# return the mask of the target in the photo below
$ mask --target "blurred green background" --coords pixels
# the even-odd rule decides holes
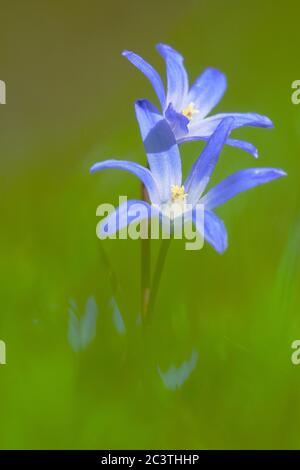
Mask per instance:
[[[1,205],[0,257],[1,261],[0,294],[1,298],[0,337],[7,346],[7,365],[0,365],[0,448],[102,448],[106,449],[163,448],[300,448],[299,428],[300,410],[300,368],[291,363],[291,342],[300,338],[299,279],[300,223],[299,194],[300,151],[300,107],[291,104],[291,83],[299,77],[299,3],[295,0],[281,2],[254,0],[249,3],[236,0],[136,1],[32,1],[1,2],[0,78],[7,83],[7,105],[0,105]],[[164,65],[154,47],[157,42],[167,42],[184,54],[191,81],[208,65],[222,69],[228,77],[228,91],[216,111],[253,111],[268,115],[275,122],[275,130],[239,129],[233,135],[256,143],[261,154],[258,161],[237,149],[225,147],[213,182],[238,169],[254,166],[284,167],[290,177],[240,195],[218,210],[229,231],[229,250],[221,257],[209,246],[198,252],[185,252],[182,241],[171,244],[151,328],[145,333],[137,320],[140,306],[140,243],[136,241],[99,241],[96,237],[96,207],[103,202],[117,203],[119,194],[139,197],[139,183],[133,176],[117,171],[89,175],[90,164],[106,158],[130,159],[144,164],[145,157],[133,108],[135,98],[156,99],[148,81],[119,54],[126,48],[138,52],[164,73]],[[185,172],[203,147],[203,143],[190,143],[182,149]],[[153,263],[159,243],[153,243]],[[80,327],[86,334],[80,344]]]

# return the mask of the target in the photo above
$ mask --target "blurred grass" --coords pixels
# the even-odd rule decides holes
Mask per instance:
[[[297,77],[298,2],[281,3],[252,1],[250,9],[240,2],[176,1],[137,3],[72,2],[65,0],[59,3],[30,1],[19,5],[18,13],[8,3],[4,11],[0,45],[1,78],[7,81],[7,105],[0,107],[1,118],[0,141],[2,169],[0,179],[2,226],[1,231],[0,336],[7,344],[7,366],[0,366],[0,448],[299,448],[298,425],[300,416],[298,386],[300,369],[290,363],[292,341],[299,338],[299,185],[300,109],[290,102],[290,85]],[[289,173],[289,178],[239,196],[218,211],[229,229],[229,250],[221,257],[208,246],[199,252],[186,252],[181,241],[172,242],[151,329],[144,335],[137,321],[139,310],[139,242],[129,241],[98,241],[95,235],[97,205],[103,201],[117,203],[119,193],[137,197],[140,184],[132,177],[116,171],[89,176],[89,165],[108,156],[144,162],[145,158],[133,110],[133,100],[140,97],[155,98],[146,80],[119,56],[123,47],[138,51],[162,71],[164,67],[153,46],[161,40],[171,44],[183,53],[192,79],[208,64],[223,69],[228,76],[229,88],[217,111],[255,111],[269,115],[275,122],[275,130],[243,129],[234,134],[254,142],[261,152],[258,163],[235,149],[225,148],[214,178],[214,182],[239,168],[254,166],[281,166]],[[85,350],[75,354],[68,341],[68,302],[74,298],[80,313],[93,295],[99,309],[96,337]],[[176,391],[167,389],[157,370],[179,369],[196,351],[198,363]],[[116,299],[127,333],[119,334],[113,319],[111,299],[115,293],[110,282],[103,249],[120,281]],[[203,144],[191,143],[182,149],[185,172],[200,151]],[[153,258],[157,255],[158,243],[153,243]]]

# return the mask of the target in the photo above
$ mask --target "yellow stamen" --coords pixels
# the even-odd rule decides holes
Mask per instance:
[[[194,114],[199,112],[195,106],[193,102],[191,102],[188,106],[183,109],[182,109],[181,113],[190,120],[192,119]]]
[[[185,193],[184,186],[174,185],[172,185],[171,188],[171,192],[172,202],[185,201],[187,194]]]

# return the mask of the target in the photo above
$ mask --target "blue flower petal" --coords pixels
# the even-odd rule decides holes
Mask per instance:
[[[272,168],[256,168],[252,169],[247,169],[239,171],[231,175],[210,190],[199,202],[205,205],[205,208],[209,209],[213,209],[221,205],[238,194],[253,187],[267,183],[271,181],[287,175],[283,170]]]
[[[196,116],[190,123],[189,128],[189,132],[190,136],[201,138],[211,135],[222,120],[230,117],[234,119],[232,130],[238,128],[245,126],[249,126],[266,128],[270,128],[274,127],[272,121],[268,117],[254,113],[221,113],[205,119],[199,119],[198,114]]]
[[[197,229],[204,238],[218,253],[222,254],[227,248],[228,244],[227,235],[227,231],[224,222],[213,212],[205,209],[203,213],[203,208],[196,209],[192,211],[191,217]],[[203,214],[204,216],[204,224],[203,221]]]
[[[116,299],[113,296],[110,301],[110,305],[112,309],[112,314],[113,322],[118,333],[121,334],[125,334],[126,332],[126,327]]]
[[[134,65],[148,78],[152,85],[156,93],[163,110],[164,109],[166,101],[164,87],[162,80],[157,71],[148,63],[142,58],[138,55],[130,51],[125,50],[121,54],[125,57]]]
[[[230,117],[229,119],[225,119],[221,122],[216,130],[209,140],[200,156],[194,164],[184,184],[187,195],[187,202],[193,205],[196,204],[206,187],[217,162],[221,151],[232,127],[233,120]]]
[[[249,126],[267,128],[273,128],[274,126],[273,122],[266,116],[255,113],[250,112],[248,113],[221,113],[217,114],[210,118],[210,117],[205,119],[209,121],[211,119],[216,120],[223,119],[231,116],[234,120],[234,128],[237,128],[245,126]]]
[[[230,138],[228,139],[227,139],[225,143],[234,147],[240,148],[253,156],[255,157],[253,158],[258,158],[258,151],[256,147],[252,144],[248,142],[241,140],[239,140]]]
[[[102,237],[111,236],[124,228],[134,222],[138,222],[152,216],[160,216],[160,212],[152,206],[146,202],[141,200],[129,200],[123,203],[100,222],[100,234]]]
[[[151,202],[158,204],[160,200],[158,186],[153,176],[149,170],[141,165],[134,162],[128,161],[124,161],[116,160],[112,160],[114,159],[96,163],[92,166],[90,170],[91,173],[102,170],[107,169],[119,169],[127,171],[135,175],[142,181],[146,188]]]
[[[235,147],[240,148],[253,156],[255,157],[253,158],[258,158],[258,151],[256,147],[252,144],[248,142],[241,140],[236,139],[228,138],[225,143],[226,144]],[[186,135],[181,137],[182,138],[177,139],[177,144],[179,145],[186,142],[197,140],[209,140],[209,137],[190,136],[190,134]]]
[[[164,373],[158,365],[157,369],[159,374],[166,388],[170,390],[175,390],[178,388],[180,388],[189,377],[196,366],[198,359],[198,352],[195,350],[193,350],[191,357],[187,360],[182,363],[179,367],[172,366],[166,371]]]
[[[196,80],[192,86],[189,93],[188,98],[189,102],[193,102],[198,110],[199,111],[197,115],[201,118],[205,117],[218,103],[220,101],[226,90],[227,85],[226,76],[221,72],[213,68],[207,68]]]
[[[176,143],[174,135],[168,123],[164,118],[152,104],[146,100],[138,100],[135,105],[136,113],[150,168],[153,175],[158,184],[159,189],[162,202],[167,201],[170,196],[170,189],[171,185],[181,185],[181,180],[182,176],[181,169],[181,161],[178,147]]]
[[[174,109],[180,112],[182,109],[187,96],[189,87],[188,81],[188,77],[183,63],[184,59],[178,52],[171,47],[167,45],[163,44],[159,44],[156,46],[158,51],[164,59],[166,63],[167,77],[167,92],[166,107],[172,102]]]
[[[171,102],[165,112],[165,116],[168,121],[173,132],[176,137],[177,140],[179,136],[183,136],[187,135],[189,131],[188,130],[189,119],[181,113],[176,112],[173,106]]]

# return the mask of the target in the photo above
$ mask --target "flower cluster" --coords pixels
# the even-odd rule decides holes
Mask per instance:
[[[159,44],[156,48],[166,62],[167,84],[166,92],[158,72],[148,63],[134,52],[124,51],[123,55],[140,70],[144,73],[153,85],[161,106],[161,112],[147,100],[138,100],[135,104],[136,115],[148,160],[148,166],[143,166],[131,161],[109,160],[96,163],[91,167],[91,172],[111,168],[125,170],[137,176],[145,186],[148,196],[148,201],[139,201],[146,207],[151,208],[151,215],[173,218],[183,214],[197,225],[197,214],[198,206],[204,207],[204,223],[197,227],[206,241],[212,245],[218,253],[223,253],[227,246],[227,234],[224,222],[213,212],[216,208],[243,191],[287,175],[283,170],[274,168],[252,168],[239,171],[231,175],[206,192],[207,187],[224,145],[228,144],[242,149],[257,157],[257,150],[251,143],[230,138],[231,131],[242,126],[274,127],[270,119],[255,113],[224,113],[206,117],[222,97],[226,88],[226,79],[224,74],[217,70],[208,67],[190,87],[182,56],[170,46]],[[192,167],[187,177],[183,180],[179,145],[186,141],[207,140],[206,146]],[[130,200],[124,206],[120,205],[113,216],[117,217],[118,225],[115,230],[121,230],[128,222],[128,213],[131,205],[136,204],[138,200]],[[107,223],[110,216],[102,221],[103,232],[107,235]],[[145,211],[142,212],[140,220],[145,217]],[[175,215],[172,209],[176,205]],[[136,217],[135,222],[140,219]]]

